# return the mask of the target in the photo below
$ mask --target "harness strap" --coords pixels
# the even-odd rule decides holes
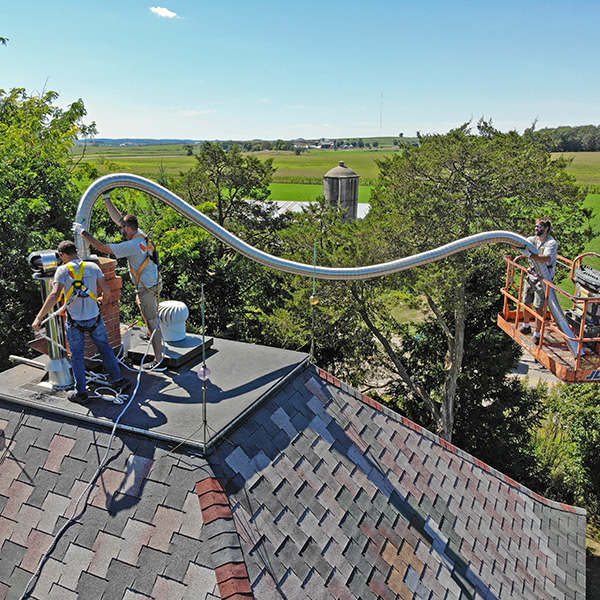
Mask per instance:
[[[102,318],[100,313],[97,315],[95,323],[90,326],[86,327],[78,323],[77,321],[73,320],[69,313],[67,313],[67,320],[69,325],[75,327],[84,333],[89,333],[95,330],[98,326]]]
[[[83,283],[83,276],[86,264],[83,260],[80,266],[79,272],[77,272],[75,266],[70,263],[70,262],[66,265],[70,272],[74,280],[73,283],[69,289],[64,295],[64,303],[67,304],[74,292],[81,298],[89,297],[98,302],[96,295],[89,290]]]
[[[154,295],[157,296],[155,292],[147,287],[141,280],[142,273],[148,264],[150,260],[149,254],[151,242],[150,242],[147,237],[139,233],[134,236],[130,239],[134,239],[141,238],[147,241],[146,254],[146,258],[142,264],[136,272],[135,268],[130,263],[129,266],[132,273],[134,277],[134,281],[136,289],[141,285],[148,291]]]

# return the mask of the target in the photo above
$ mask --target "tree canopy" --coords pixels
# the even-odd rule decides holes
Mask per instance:
[[[212,215],[218,224],[224,227],[232,221],[234,227],[252,230],[252,225],[256,225],[267,212],[272,213],[271,208],[263,203],[270,195],[269,187],[275,170],[272,165],[272,159],[261,160],[251,155],[243,155],[239,146],[235,145],[227,152],[219,143],[207,142],[202,145],[199,153],[195,156],[197,164],[182,176],[175,187],[183,199],[195,206],[212,202],[215,210]]]
[[[583,245],[581,233],[586,216],[581,207],[583,193],[565,171],[567,163],[564,159],[553,160],[545,148],[530,135],[520,135],[516,132],[503,133],[495,129],[491,123],[481,120],[474,131],[470,124],[465,124],[449,133],[421,136],[419,146],[405,146],[401,152],[379,161],[380,176],[371,199],[371,211],[363,224],[372,234],[363,238],[369,248],[361,253],[375,263],[422,252],[479,232],[501,229],[529,234],[536,219],[545,215],[550,217],[563,254],[573,253]],[[355,300],[363,318],[386,352],[391,370],[401,379],[407,392],[426,405],[434,420],[438,432],[447,440],[452,439],[457,389],[464,361],[468,312],[473,297],[467,293],[467,284],[477,266],[464,252],[412,271],[394,279],[392,284],[410,292],[415,300],[422,299],[435,318],[442,334],[440,341],[444,349],[443,365],[440,377],[428,385],[419,385],[417,376],[408,369],[401,344],[392,341],[399,334],[381,310],[382,288],[391,284],[377,281],[355,287]],[[500,259],[499,249],[479,250],[470,253],[482,256],[489,251]]]
[[[555,128],[545,128],[535,132],[534,133],[539,141],[546,144],[549,150],[557,152],[577,152],[581,151],[594,152],[600,150],[600,126],[590,125],[584,125],[580,126],[563,126]]]
[[[69,230],[78,200],[77,189],[71,176],[72,162],[68,151],[79,135],[91,135],[95,130],[94,124],[86,125],[83,121],[86,113],[83,101],[79,100],[62,110],[54,105],[59,95],[53,92],[31,97],[22,88],[9,91],[0,90],[0,256],[0,301],[4,309],[0,314],[0,325],[5,341],[0,350],[0,370],[9,367],[9,354],[22,354],[26,340],[31,338],[30,325],[39,307],[35,299],[39,298],[39,291],[33,281],[27,259],[30,252],[55,247]]]
[[[597,525],[600,521],[600,391],[597,385],[583,384],[563,384],[551,390],[548,395],[548,413],[544,426],[538,434],[538,443],[541,457],[547,469],[546,486],[539,491],[549,497],[587,508],[590,517]]]

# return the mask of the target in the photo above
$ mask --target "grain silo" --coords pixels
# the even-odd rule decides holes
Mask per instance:
[[[331,169],[324,177],[324,195],[327,201],[334,207],[340,207],[346,210],[344,221],[350,221],[356,219],[357,215],[359,186],[359,175],[353,170],[345,165],[343,161],[339,161],[339,165]]]

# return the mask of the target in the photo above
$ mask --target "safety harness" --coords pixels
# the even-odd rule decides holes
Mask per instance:
[[[70,262],[66,264],[74,280],[72,285],[64,296],[64,303],[67,304],[74,292],[80,298],[90,297],[97,302],[98,301],[96,295],[91,292],[83,283],[83,276],[86,264],[85,261],[81,261],[79,272],[76,271],[76,267]]]
[[[65,306],[72,300],[73,295],[81,298],[85,298],[89,297],[98,302],[97,296],[86,287],[83,282],[83,276],[86,264],[83,260],[80,265],[79,271],[77,271],[75,266],[70,262],[66,264],[74,280],[66,295],[63,290],[62,295]],[[101,318],[100,312],[95,321],[91,326],[86,327],[75,322],[67,310],[67,320],[70,326],[74,326],[82,332],[90,332],[96,329],[100,322]]]
[[[144,261],[137,271],[133,267],[130,262],[130,269],[134,277],[134,281],[136,289],[141,285],[152,294],[157,295],[154,291],[148,288],[141,280],[142,273],[151,260],[157,266],[158,274],[157,285],[160,281],[160,263],[159,254],[149,236],[138,233],[130,239],[136,239],[141,238],[145,241],[139,245],[146,254]]]

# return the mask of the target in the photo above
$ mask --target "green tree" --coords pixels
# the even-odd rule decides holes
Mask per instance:
[[[280,151],[284,151],[291,150],[293,146],[291,142],[287,142],[281,139],[278,139],[273,146],[273,150]]]
[[[223,254],[221,246],[212,236],[171,209],[164,210],[164,205],[161,210],[153,213],[155,218],[153,237],[161,256],[163,283],[162,297],[185,302],[190,310],[188,324],[194,330],[199,331],[202,319],[201,298],[203,285],[205,294],[205,323],[209,334],[239,341],[264,342],[260,319],[263,314],[271,312],[276,306],[281,295],[287,293],[280,275],[228,249]],[[210,205],[198,207],[202,211]],[[147,219],[151,218],[147,207]]]
[[[185,302],[190,309],[189,325],[197,330],[201,323],[201,289],[205,286],[207,330],[213,335],[250,342],[261,341],[259,318],[262,311],[269,311],[284,291],[277,274],[245,258],[227,247],[174,210],[166,207],[161,201],[137,191],[118,189],[112,195],[113,201],[122,213],[131,212],[138,215],[142,229],[151,234],[161,257],[163,284],[162,297]],[[268,187],[273,171],[272,162],[242,155],[238,146],[226,151],[219,143],[205,143],[201,148],[193,168],[176,178],[167,178],[159,172],[161,183],[172,190],[187,202],[238,236],[254,246],[270,251],[277,240],[277,231],[287,223],[288,217],[278,215],[271,203],[267,202],[269,191]],[[117,238],[120,234],[101,206],[94,224],[100,238]],[[127,282],[123,292],[126,299],[130,296]],[[127,312],[127,299],[121,306]]]
[[[30,252],[55,247],[59,241],[70,234],[70,227],[76,211],[78,192],[71,177],[73,166],[69,150],[79,135],[88,136],[95,133],[95,126],[82,123],[86,113],[82,100],[76,101],[65,110],[54,106],[58,95],[52,91],[39,96],[30,96],[22,89],[14,89],[8,92],[0,89],[0,218],[0,301],[4,309],[0,315],[0,327],[4,341],[0,350],[0,371],[11,365],[7,357],[11,354],[23,355],[26,348],[26,341],[32,337],[30,325],[39,307],[39,289],[32,279],[27,259]]]
[[[556,500],[585,507],[596,526],[600,521],[600,391],[597,385],[585,384],[564,384],[551,389],[548,398],[548,417],[538,437],[540,455],[546,462],[549,474],[547,481],[548,488],[542,492]]]
[[[234,222],[234,227],[238,228],[251,219],[258,220],[266,212],[273,212],[264,203],[270,195],[269,187],[274,171],[271,158],[263,161],[253,156],[243,155],[239,146],[234,146],[228,153],[217,143],[204,143],[196,156],[197,164],[183,175],[174,190],[184,199],[193,205],[213,203],[215,207],[215,220],[222,226],[228,226],[230,222]]]
[[[367,358],[375,353],[375,342],[351,302],[348,302],[349,284],[342,281],[312,280],[305,277],[285,275],[284,284],[286,293],[282,294],[273,310],[262,312],[261,325],[265,343],[295,350],[309,351],[314,334],[314,359],[317,364],[352,385],[358,386],[365,383],[370,370]],[[356,243],[357,229],[355,223],[342,223],[343,210],[331,206],[322,195],[301,213],[296,214],[292,223],[280,232],[276,251],[287,258],[307,264],[313,264],[315,259],[320,266],[348,266],[348,260],[354,253],[350,250]],[[319,304],[311,306],[314,285]]]
[[[479,232],[497,229],[530,232],[532,224],[540,215],[550,215],[563,254],[573,254],[583,241],[581,234],[586,214],[581,208],[582,192],[565,170],[567,163],[564,159],[553,160],[528,131],[522,136],[516,132],[502,133],[483,120],[477,124],[476,135],[468,123],[444,135],[419,136],[419,146],[405,146],[401,152],[378,161],[380,176],[371,199],[372,207],[365,224],[373,233],[364,239],[370,246],[370,259],[388,260],[425,251]],[[395,331],[378,308],[382,283],[366,284],[355,296],[363,318],[384,349],[392,372],[401,377],[408,391],[427,407],[441,436],[451,441],[454,427],[456,397],[465,354],[468,308],[473,299],[466,291],[474,266],[465,252],[405,274],[402,280],[404,289],[412,291],[414,297],[423,299],[443,332],[444,362],[440,378],[425,385],[418,382],[417,373],[410,371],[401,349],[394,341]],[[489,249],[499,261],[501,250]]]
[[[260,316],[274,309],[278,298],[285,293],[279,275],[239,255],[173,211],[157,206],[145,211],[153,213],[155,241],[162,255],[163,273],[163,296],[181,300],[192,305],[190,323],[196,327],[201,323],[199,307],[201,287],[205,286],[207,328],[213,334],[245,341],[262,341]],[[288,221],[290,217],[277,215],[274,205],[268,202],[269,186],[274,170],[271,159],[262,161],[256,157],[243,155],[239,147],[235,146],[226,152],[218,143],[204,143],[196,157],[197,164],[172,184],[173,190],[186,201],[208,215],[219,224],[254,246],[272,252],[278,239],[278,232]]]
[[[505,377],[518,363],[521,353],[520,347],[500,329],[492,325],[502,308],[503,298],[497,292],[497,282],[505,273],[504,265],[488,252],[474,252],[467,258],[469,278],[466,282],[466,293],[470,300],[467,305],[464,358],[456,389],[453,441],[456,445],[529,487],[540,489],[543,469],[537,457],[534,435],[544,411],[538,391],[527,387],[518,379]],[[406,367],[418,387],[430,390],[444,388],[446,342],[444,333],[437,318],[430,316],[421,322],[401,327],[402,348]],[[406,385],[399,377],[391,387],[394,397],[400,398],[400,408],[412,419],[429,428],[435,428],[436,424],[431,414],[416,395],[406,393]],[[443,315],[446,321],[452,321],[452,313]],[[450,313],[451,307],[446,304],[443,310]]]

